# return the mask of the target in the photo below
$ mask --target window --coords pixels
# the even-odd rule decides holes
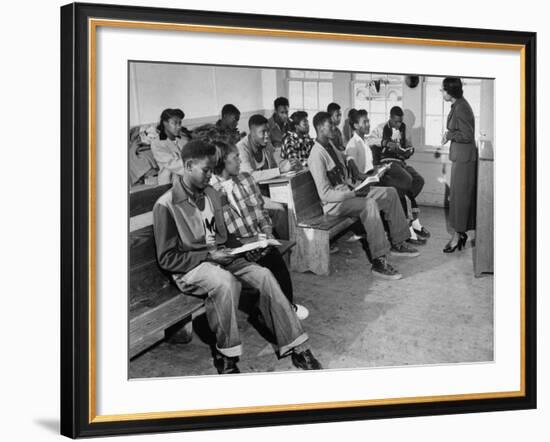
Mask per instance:
[[[326,111],[327,105],[333,101],[333,72],[328,72],[293,70],[288,70],[288,97],[290,104],[289,115],[298,110],[305,110],[308,114],[308,119],[310,123],[310,134],[315,137],[315,130],[312,124],[312,119],[315,114],[320,111]]]
[[[378,125],[388,120],[390,109],[394,106],[402,106],[402,100],[404,76],[398,75],[372,74],[356,73],[352,85],[352,100],[354,108],[367,110],[369,115],[371,129]]]
[[[447,116],[450,110],[451,103],[443,100],[441,95],[442,77],[426,77],[424,84],[424,109],[425,145],[430,146],[440,146],[443,133],[446,131]],[[475,119],[475,127],[479,128],[480,103],[481,99],[481,80],[477,79],[463,79],[463,86],[464,96],[470,104],[474,113]],[[476,142],[478,139],[478,132],[476,128]]]

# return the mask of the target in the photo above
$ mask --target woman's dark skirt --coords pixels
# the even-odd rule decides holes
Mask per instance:
[[[452,162],[449,203],[449,225],[457,232],[464,232],[475,229],[476,225],[476,205],[477,161],[459,162]]]

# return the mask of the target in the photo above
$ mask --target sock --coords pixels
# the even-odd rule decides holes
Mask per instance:
[[[410,228],[410,239],[417,240],[418,238],[415,232],[414,231],[412,225]]]
[[[419,220],[420,219],[415,219],[412,224],[412,227],[417,230],[421,230],[422,228],[422,226]]]

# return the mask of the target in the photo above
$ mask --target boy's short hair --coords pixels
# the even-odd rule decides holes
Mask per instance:
[[[267,124],[268,121],[263,115],[259,114],[253,114],[249,119],[248,123],[248,127],[250,128]]]
[[[274,109],[276,110],[281,106],[289,106],[289,102],[287,98],[285,97],[279,97],[274,100]]]
[[[403,117],[404,114],[402,108],[398,106],[395,106],[390,109],[390,117],[394,116]]]
[[[190,141],[183,147],[182,152],[182,160],[184,163],[189,160],[198,161],[207,158],[216,156],[216,149],[213,144],[209,144],[201,140],[195,139]]]
[[[341,109],[341,106],[338,104],[334,102],[331,102],[327,107],[327,112],[332,115],[335,112]]]
[[[313,124],[316,130],[321,125],[326,121],[331,119],[331,115],[327,112],[320,111],[313,118]]]
[[[352,130],[355,130],[355,124],[358,124],[361,117],[368,117],[368,112],[364,109],[360,109],[358,110],[354,108],[349,111],[348,116],[348,123]]]
[[[240,111],[239,110],[235,105],[231,104],[226,104],[222,107],[221,114],[222,118],[227,115],[240,115]]]
[[[299,125],[305,118],[306,120],[308,116],[307,112],[303,111],[295,111],[290,117],[290,119],[294,125]]]

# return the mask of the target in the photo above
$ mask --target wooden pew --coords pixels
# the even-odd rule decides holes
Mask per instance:
[[[319,275],[328,275],[330,271],[330,239],[347,229],[357,221],[355,218],[324,215],[316,187],[310,172],[298,174],[290,180],[290,184],[296,220],[295,238],[296,246],[292,256],[293,270],[301,272],[310,271]]]
[[[203,298],[206,293],[183,294],[160,268],[157,263],[153,229],[152,224],[153,220],[152,211],[154,204],[159,197],[169,189],[171,185],[162,186],[138,186],[130,191],[129,278],[129,357],[133,358],[164,338],[169,338],[178,342],[189,342],[192,337],[192,320],[205,312]],[[281,241],[280,251],[284,257],[296,243],[292,241]]]

